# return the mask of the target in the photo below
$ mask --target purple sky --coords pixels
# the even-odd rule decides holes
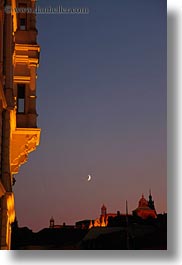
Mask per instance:
[[[17,218],[20,226],[27,226],[36,231],[48,226],[50,217],[53,216],[57,224],[67,223],[72,224],[79,220],[86,219],[93,219],[99,216],[100,208],[103,203],[107,206],[108,212],[125,211],[125,201],[128,200],[129,212],[136,208],[142,193],[148,198],[149,189],[151,189],[157,212],[167,211],[166,200],[166,110],[167,94],[166,75],[166,20],[167,16],[165,0],[117,0],[47,1],[39,0],[38,5],[42,7],[55,7],[60,4],[64,7],[88,7],[91,12],[87,15],[37,15],[38,41],[41,47],[40,67],[38,71],[37,90],[37,96],[38,126],[42,129],[40,145],[36,152],[31,153],[27,164],[22,166],[19,173],[16,177],[17,182],[14,188]],[[88,183],[87,178],[88,173],[92,175],[92,180]]]

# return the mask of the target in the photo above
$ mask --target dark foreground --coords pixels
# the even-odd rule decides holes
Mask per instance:
[[[62,228],[56,229],[46,228],[42,230],[37,233],[34,233],[29,229],[25,227],[23,228],[13,228],[12,237],[12,249],[15,250],[125,250],[129,249],[138,250],[167,250],[167,225],[163,224],[162,226],[155,225],[141,224],[133,224],[128,227],[95,227],[91,229],[71,228]]]

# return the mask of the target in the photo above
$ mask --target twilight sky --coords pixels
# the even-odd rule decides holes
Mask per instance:
[[[41,47],[40,66],[38,71],[37,94],[38,127],[42,129],[40,145],[36,151],[30,154],[28,162],[20,168],[19,174],[15,176],[17,181],[14,187],[17,218],[20,226],[27,226],[35,231],[49,226],[49,220],[52,215],[56,224],[73,224],[77,221],[84,219],[94,219],[100,215],[100,207],[104,202],[109,212],[125,211],[125,201],[128,200],[129,212],[136,208],[142,193],[148,198],[149,189],[151,189],[157,212],[167,211],[166,200],[166,104],[167,100],[166,67],[166,21],[167,17],[166,0],[63,0],[38,0],[37,5],[41,7],[56,7],[60,4],[64,7],[86,7],[90,10],[89,14],[82,15],[56,14],[37,14],[38,42]],[[88,183],[87,178],[88,173],[92,175],[92,180]]]

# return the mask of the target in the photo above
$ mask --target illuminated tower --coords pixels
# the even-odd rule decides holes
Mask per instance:
[[[11,224],[14,220],[15,216],[14,201],[14,196],[12,187],[14,183],[14,175],[18,173],[19,166],[26,162],[28,158],[28,153],[35,150],[37,145],[39,145],[40,134],[40,130],[37,126],[36,99],[36,72],[39,62],[39,56],[40,48],[36,41],[37,35],[35,14],[30,12],[26,12],[26,8],[30,8],[34,9],[36,0],[0,0],[0,157],[1,161],[0,166],[0,249],[10,249],[11,229]],[[15,11],[16,7],[24,8],[25,9],[17,13]],[[9,6],[11,9],[5,9]]]

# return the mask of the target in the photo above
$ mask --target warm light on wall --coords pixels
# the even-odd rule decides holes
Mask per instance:
[[[30,76],[14,76],[14,83],[30,83]]]
[[[12,9],[13,23],[13,33],[16,32],[17,28],[17,15],[15,11],[16,9],[16,0],[12,0],[11,6],[12,4]]]
[[[24,51],[28,52],[29,50],[34,51],[40,52],[40,46],[36,44],[37,45],[33,44],[34,45],[28,44],[15,44],[15,50],[18,51]]]
[[[14,197],[13,193],[8,192],[7,194],[6,192],[7,198],[7,204],[8,216],[9,222],[10,224],[14,222],[15,218],[14,202]]]

